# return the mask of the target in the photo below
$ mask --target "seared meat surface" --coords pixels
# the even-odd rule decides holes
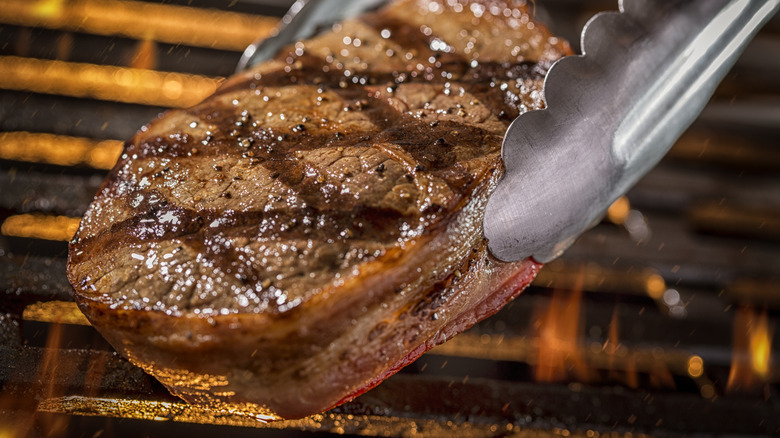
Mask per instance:
[[[401,0],[378,12],[335,26],[332,31],[288,48],[276,58],[228,80],[215,95],[191,109],[168,112],[139,131],[129,143],[88,210],[70,247],[68,274],[81,310],[115,347],[185,400],[267,418],[298,417],[322,411],[365,391],[429,349],[499,309],[530,282],[539,266],[535,262],[501,263],[488,254],[481,227],[485,203],[501,175],[500,146],[507,125],[520,113],[540,108],[543,76],[553,61],[570,50],[530,18],[528,10],[498,1]]]

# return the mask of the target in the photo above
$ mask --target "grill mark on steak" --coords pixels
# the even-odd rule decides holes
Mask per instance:
[[[335,144],[347,148],[385,143],[399,147],[411,157],[407,177],[411,183],[418,173],[435,175],[443,179],[458,193],[468,193],[474,176],[456,165],[457,157],[441,150],[461,145],[479,149],[489,144],[497,151],[502,137],[482,128],[451,120],[426,120],[425,113],[414,116],[403,114],[388,104],[386,95],[379,97],[364,86],[330,87],[320,82],[322,91],[332,91],[342,99],[345,105],[368,116],[372,129],[333,136],[332,131],[319,134],[307,129],[280,131],[252,129],[247,122],[236,123],[244,117],[235,107],[218,101],[207,108],[196,108],[188,112],[213,124],[216,138],[205,142],[187,134],[175,134],[128,145],[124,160],[155,157],[172,158],[195,156],[235,155],[242,150],[241,157],[264,167],[312,207],[310,216],[329,217],[328,225],[317,228],[314,234],[303,236],[295,233],[305,227],[288,227],[300,211],[295,209],[284,212],[230,211],[194,210],[175,207],[170,211],[151,206],[147,202],[129,208],[136,213],[129,219],[115,224],[99,239],[85,238],[82,242],[84,247],[120,248],[125,245],[146,243],[186,237],[185,242],[199,251],[209,247],[203,243],[216,232],[239,229],[256,238],[308,238],[321,239],[325,236],[336,236],[336,241],[345,241],[338,236],[347,228],[357,240],[374,232],[373,239],[383,235],[385,243],[398,239],[398,233],[387,234],[387,230],[399,229],[398,224],[413,222],[414,217],[399,215],[393,210],[364,208],[357,212],[351,210],[360,206],[352,196],[342,196],[335,190],[324,194],[319,174],[305,176],[305,164],[296,157],[297,152],[329,147]],[[535,65],[525,64],[518,66],[496,64],[490,68],[475,69],[463,78],[472,90],[519,111],[511,100],[495,98],[496,92],[506,94],[493,82],[482,84],[487,79],[503,73],[510,77],[533,77],[541,73]],[[206,251],[205,257],[228,272],[237,259],[226,250],[215,253]],[[153,228],[143,225],[143,221],[154,221],[157,213],[163,210],[180,218],[182,224],[156,222]],[[394,221],[383,220],[375,227],[355,227],[355,217],[392,217],[396,213]],[[433,214],[426,223],[436,223],[435,217],[445,206],[433,204],[422,213]],[[250,147],[240,148],[235,139],[251,137],[256,140]],[[400,94],[398,89],[415,83],[413,79],[387,91],[389,95]],[[135,189],[133,196],[150,199],[149,192]],[[219,229],[212,233],[205,224],[220,221]],[[122,240],[112,242],[108,235],[125,236]],[[258,279],[257,269],[246,276]]]
[[[429,173],[440,177],[460,193],[468,192],[467,186],[473,182],[473,177],[463,169],[458,170],[455,156],[441,151],[461,144],[479,148],[486,144],[500,145],[501,137],[484,129],[448,120],[428,120],[403,114],[389,106],[386,101],[372,96],[357,100],[367,92],[357,88],[338,91],[346,101],[359,102],[375,127],[379,124],[389,124],[391,128],[383,130],[378,129],[335,136],[331,133],[287,132],[280,134],[282,140],[269,146],[258,139],[241,156],[267,169],[312,207],[305,212],[297,210],[264,212],[248,211],[226,213],[209,210],[196,211],[175,206],[152,206],[148,201],[154,191],[136,190],[132,194],[145,200],[131,209],[136,213],[130,218],[114,225],[98,239],[87,238],[82,241],[84,247],[119,248],[126,245],[146,243],[186,237],[184,241],[198,251],[212,247],[204,244],[212,234],[238,228],[245,230],[241,234],[256,238],[321,239],[325,236],[334,236],[341,241],[340,233],[348,228],[355,239],[383,236],[386,243],[398,238],[398,233],[386,234],[388,230],[398,230],[401,223],[412,222],[415,218],[398,214],[394,210],[360,207],[352,196],[341,196],[336,192],[323,198],[318,175],[304,176],[304,163],[297,159],[294,152],[315,149],[335,145],[345,148],[383,143],[399,146],[414,159],[408,174],[410,181],[419,173]],[[208,155],[235,154],[237,147],[234,142],[218,139],[203,145],[194,137],[184,134],[172,139],[160,137],[128,147],[125,156],[135,155],[134,159],[154,157],[176,158],[186,155]],[[227,249],[219,252],[204,251],[204,256],[226,272],[237,266],[235,254]],[[238,115],[235,110],[212,109],[210,121],[218,119],[217,132],[227,130]],[[330,219],[325,225],[314,229],[302,226],[291,226],[299,214],[308,217],[324,216]],[[241,277],[256,281],[263,277],[258,270],[249,268]],[[376,222],[373,226],[354,226],[356,217],[371,218],[367,223]],[[171,214],[179,218],[177,223],[159,221],[160,214]],[[236,137],[258,134],[243,126],[238,127]],[[445,206],[433,205],[426,212],[436,214]],[[215,221],[220,222],[218,230],[210,231],[207,225]],[[145,226],[143,221],[155,221],[154,227]],[[109,235],[125,237],[121,240],[111,239]],[[476,82],[482,79],[476,73],[472,79]]]
[[[455,145],[480,148],[489,143],[500,144],[501,136],[479,127],[466,125],[452,120],[426,120],[425,113],[417,117],[401,113],[391,107],[384,98],[378,98],[361,87],[347,90],[334,89],[345,101],[345,107],[357,106],[372,124],[372,129],[345,133],[303,126],[285,131],[274,129],[259,129],[248,126],[235,126],[240,114],[234,109],[220,108],[202,116],[197,109],[189,112],[213,124],[214,132],[199,140],[187,134],[174,137],[159,137],[128,145],[125,157],[144,158],[153,157],[176,158],[195,155],[213,156],[240,152],[240,156],[253,164],[261,164],[291,187],[303,184],[301,194],[320,192],[304,176],[302,164],[296,155],[311,150],[336,146],[346,148],[383,143],[390,143],[401,147],[416,160],[414,167],[420,166],[416,171],[431,171],[451,167],[457,158],[452,155],[443,154],[442,150]],[[481,75],[475,73],[467,90],[491,106],[491,111],[502,119],[505,124],[520,112],[516,96],[495,86],[481,84]],[[352,197],[341,197],[334,202],[349,205],[354,204]],[[447,109],[448,113],[467,111],[467,109],[454,107]],[[230,134],[211,140],[207,139],[224,131]],[[307,202],[316,204],[320,198],[308,197]],[[245,147],[240,143],[248,139],[250,144]],[[452,187],[459,191],[465,187]],[[461,183],[463,178],[453,178]]]
[[[161,205],[139,205],[137,214],[125,220],[115,223],[108,232],[81,239],[81,244],[92,247],[99,247],[109,251],[128,245],[157,242],[188,237],[193,242],[203,241],[229,230],[233,236],[257,239],[276,239],[298,240],[317,239],[338,241],[357,240],[374,240],[381,235],[387,241],[394,241],[401,235],[400,224],[414,221],[414,217],[400,214],[394,210],[361,206],[351,210],[330,209],[322,210],[311,208],[267,212],[259,211],[238,212],[234,211],[197,210],[187,209],[164,201]],[[89,257],[86,251],[79,255],[72,255],[72,263],[80,263]],[[345,223],[353,223],[348,234],[343,233]],[[175,218],[175,221],[160,222],[160,217]],[[122,239],[115,239],[114,235],[122,235]],[[389,235],[387,229],[393,230]],[[148,194],[154,191],[141,192]]]
[[[288,72],[280,70],[234,79],[219,88],[215,96],[230,94],[238,91],[250,89],[261,92],[265,89],[288,86],[314,86],[332,90],[359,90],[369,86],[383,86],[393,89],[404,84],[419,84],[423,83],[437,85],[450,84],[468,84],[482,82],[486,79],[494,79],[497,83],[508,79],[523,80],[543,79],[552,63],[545,61],[540,62],[527,60],[516,62],[483,61],[473,65],[459,61],[438,61],[426,67],[426,74],[411,74],[415,71],[394,72],[356,71],[351,75],[358,83],[351,81],[344,81],[344,70],[335,68],[326,73],[322,72],[321,67],[325,60],[308,54],[296,57],[305,61]]]
[[[455,183],[454,191],[463,192],[471,180],[464,172],[458,173],[451,170],[457,158],[451,154],[441,153],[446,148],[461,145],[480,147],[485,144],[500,144],[501,137],[484,129],[448,120],[430,122],[424,119],[402,114],[388,105],[386,101],[370,95],[361,99],[367,93],[362,87],[336,91],[347,102],[355,102],[368,117],[375,129],[334,136],[332,132],[322,134],[310,133],[304,128],[297,132],[289,131],[276,135],[278,141],[270,140],[276,133],[250,128],[247,123],[236,127],[237,112],[223,105],[200,117],[214,124],[215,132],[236,131],[227,138],[253,138],[253,145],[245,148],[228,139],[216,139],[205,144],[186,134],[170,138],[157,137],[128,147],[124,156],[134,155],[134,159],[154,157],[176,158],[188,155],[210,155],[235,154],[237,150],[243,150],[242,157],[253,163],[262,165],[289,187],[296,187],[297,194],[309,205],[322,209],[337,205],[349,210],[357,206],[354,197],[333,194],[323,199],[319,175],[304,177],[304,163],[295,157],[296,153],[336,145],[345,148],[383,143],[401,146],[415,161],[410,173],[427,172],[434,173],[446,167],[448,172],[440,174],[448,183]],[[178,227],[170,225],[171,230],[133,233],[140,239],[154,235],[161,239],[179,236]],[[206,223],[215,220],[208,214],[188,214],[187,219],[205,217]],[[256,212],[234,213],[248,216],[243,222],[258,218]],[[149,211],[149,206],[145,204],[133,208],[138,211]],[[138,190],[136,195],[149,200],[143,190]],[[382,125],[390,125],[390,128],[382,130]],[[199,111],[190,111],[197,115]]]

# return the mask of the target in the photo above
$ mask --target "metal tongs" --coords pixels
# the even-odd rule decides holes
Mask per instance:
[[[754,35],[780,9],[780,0],[619,0],[619,12],[598,13],[584,27],[581,37],[583,55],[566,57],[555,63],[545,78],[544,91],[547,109],[523,114],[515,120],[505,134],[502,151],[506,174],[487,204],[484,225],[491,252],[502,261],[514,261],[532,257],[542,263],[557,257],[583,232],[599,221],[608,207],[656,164],[699,114],[720,82]],[[239,71],[271,57],[286,44],[309,37],[341,20],[378,7],[386,0],[297,0],[283,20],[276,35],[248,48],[239,64]]]
[[[507,173],[488,202],[484,223],[490,251],[498,258],[507,261],[532,257],[541,263],[556,258],[583,232],[600,220],[607,208],[655,165],[700,113],[720,82],[760,27],[778,11],[780,0],[621,0],[619,12],[597,14],[587,23],[581,35],[583,55],[565,58],[555,63],[545,78],[544,89],[547,109],[524,114],[514,121],[505,135],[502,152]]]
[[[335,24],[344,20],[378,8],[390,0],[296,0],[282,18],[279,25],[272,36],[260,40],[247,47],[239,61],[236,72],[240,72],[273,57],[284,47],[295,42],[312,37],[330,28]]]

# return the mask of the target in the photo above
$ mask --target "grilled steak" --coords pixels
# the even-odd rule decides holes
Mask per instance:
[[[529,10],[496,1],[401,0],[378,12],[335,26],[330,32],[288,48],[278,57],[226,81],[215,95],[187,110],[170,111],[143,128],[130,142],[89,208],[70,246],[68,273],[79,305],[95,327],[121,352],[185,400],[264,418],[293,418],[322,411],[366,391],[426,351],[498,310],[530,282],[540,266],[534,262],[502,263],[488,255],[481,227],[484,205],[502,174],[500,147],[507,125],[520,113],[542,107],[540,92],[547,67],[570,49],[529,17]]]

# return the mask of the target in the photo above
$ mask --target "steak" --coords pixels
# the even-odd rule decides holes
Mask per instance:
[[[376,12],[334,26],[330,32],[289,47],[273,59],[227,80],[214,95],[192,108],[167,112],[140,130],[129,142],[87,211],[70,246],[68,272],[78,305],[91,322],[119,352],[161,381],[170,391],[189,402],[266,419],[295,418],[320,412],[361,394],[432,348],[501,308],[532,280],[540,265],[531,260],[503,264],[488,253],[482,227],[485,203],[503,174],[499,148],[509,123],[521,113],[543,107],[541,91],[544,74],[553,62],[571,49],[533,20],[528,9],[498,1],[400,0]]]

